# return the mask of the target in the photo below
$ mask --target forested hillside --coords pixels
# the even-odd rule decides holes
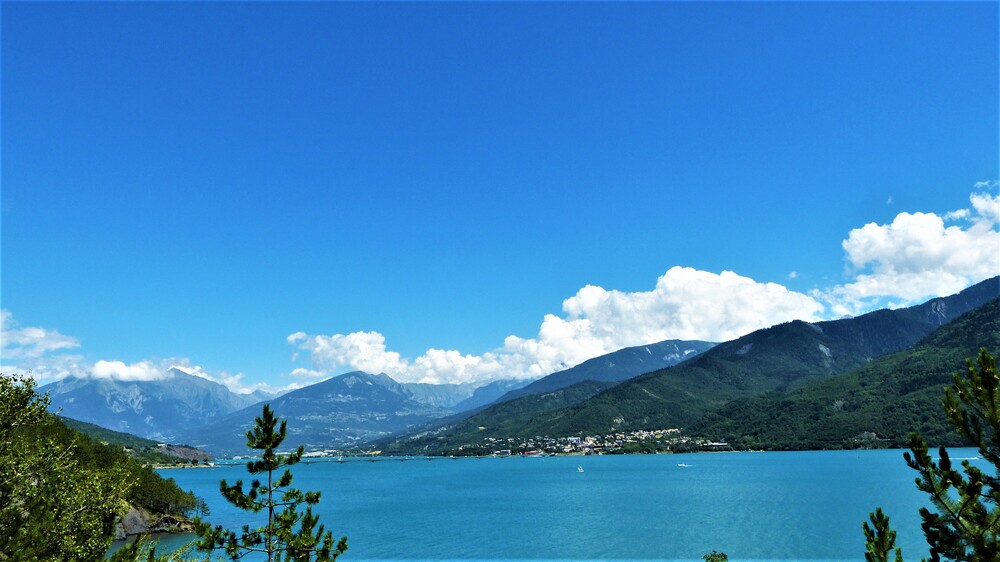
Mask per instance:
[[[848,372],[880,356],[907,348],[949,321],[998,297],[998,278],[991,278],[952,296],[939,298],[905,309],[876,311],[859,317],[815,323],[794,321],[754,332],[736,340],[720,344],[685,363],[628,380],[578,404],[537,416],[521,430],[524,434],[541,435],[601,434],[617,431],[691,426],[708,412],[736,399],[772,392],[788,392],[812,382]]]
[[[207,461],[213,458],[209,453],[196,448],[184,445],[167,444],[126,433],[114,431],[97,425],[60,416],[59,420],[70,429],[84,435],[99,443],[123,449],[141,463],[165,465],[189,463],[193,461]]]
[[[180,489],[172,479],[163,479],[148,466],[135,461],[119,446],[105,445],[70,429],[47,410],[47,396],[36,394],[33,379],[1,375],[0,380],[0,559],[12,558],[30,560],[88,560],[101,558],[111,542],[115,520],[133,506],[160,513],[188,514],[198,508],[199,502],[195,496]]]
[[[917,431],[934,445],[960,445],[960,440],[940,414],[943,389],[952,383],[952,374],[960,368],[966,358],[975,357],[982,346],[994,355],[1000,350],[1000,298],[942,327],[910,349],[882,357],[849,373],[811,384],[787,394],[776,393],[734,401],[710,413],[689,428],[689,433],[727,441],[743,448],[804,449],[868,446],[904,446],[910,432]]]

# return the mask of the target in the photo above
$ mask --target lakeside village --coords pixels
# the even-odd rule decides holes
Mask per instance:
[[[558,437],[538,436],[526,438],[502,438],[484,437],[482,444],[467,444],[458,446],[452,450],[442,450],[426,455],[404,455],[384,454],[382,450],[342,449],[311,450],[303,454],[303,461],[335,459],[344,462],[360,460],[395,459],[404,460],[416,458],[507,457],[570,456],[632,454],[659,454],[705,452],[725,452],[737,450],[763,450],[742,448],[726,442],[718,442],[703,438],[684,436],[679,428],[610,433],[606,435]],[[851,447],[868,449],[889,447],[889,441],[871,432],[863,432],[851,440]],[[198,450],[205,458],[196,459],[180,459],[173,463],[156,464],[157,468],[215,467],[217,460]],[[259,458],[252,455],[237,455],[226,459],[219,459],[224,465],[228,461],[241,461]],[[279,451],[284,455],[293,451]],[[160,447],[177,447],[160,444]]]
[[[705,451],[733,451],[732,447],[727,443],[683,436],[678,428],[613,433],[604,435],[560,437],[537,436],[526,438],[484,438],[482,444],[468,444],[459,446],[452,450],[440,452],[429,456],[450,457],[491,457],[632,454],[681,453]],[[356,457],[360,456],[377,457],[383,454],[381,450],[357,451],[347,451],[331,449],[305,452],[303,459]],[[237,456],[232,460],[241,460],[251,457]]]
[[[549,437],[538,436],[531,438],[499,438],[485,437],[482,445],[462,445],[449,454],[456,456],[517,456],[631,454],[676,453],[702,451],[729,451],[733,448],[727,443],[683,436],[679,429],[661,429],[659,430],[641,430],[593,436]]]

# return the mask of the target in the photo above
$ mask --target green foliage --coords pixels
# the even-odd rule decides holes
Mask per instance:
[[[865,556],[866,562],[889,562],[889,553],[895,553],[894,562],[902,562],[901,550],[895,547],[896,532],[889,528],[889,518],[882,512],[881,508],[877,508],[870,518],[872,524],[870,528],[867,522],[863,524],[863,532],[866,538],[866,552]]]
[[[245,524],[239,533],[195,519],[195,531],[200,537],[196,544],[197,549],[206,551],[222,548],[231,559],[236,560],[250,552],[266,553],[269,562],[281,559],[288,561],[332,561],[348,549],[345,536],[334,545],[331,532],[326,531],[311,508],[320,501],[320,492],[304,492],[291,487],[292,475],[288,468],[276,479],[275,474],[278,469],[296,464],[301,460],[304,451],[301,446],[293,453],[281,456],[275,452],[286,436],[286,420],[281,420],[280,424],[266,403],[261,416],[256,418],[254,428],[247,433],[247,447],[262,451],[260,459],[249,462],[246,468],[250,474],[267,474],[266,483],[255,479],[246,492],[241,479],[231,486],[224,479],[220,483],[220,491],[225,499],[239,508],[253,512],[267,511],[267,525],[253,529]],[[298,509],[301,504],[307,505],[302,513]]]
[[[108,548],[115,516],[124,510],[130,484],[122,467],[116,465],[105,470],[79,459],[74,444],[59,438],[57,422],[46,411],[48,399],[35,393],[35,381],[29,377],[0,376],[0,560],[13,559],[85,560],[99,559]]]
[[[108,562],[181,562],[189,559],[193,545],[189,544],[186,546],[169,554],[157,555],[155,548],[155,541],[145,537],[140,537],[135,540],[128,543],[116,551],[108,558]]]
[[[134,462],[122,449],[101,444],[69,429],[47,411],[49,397],[37,394],[35,381],[29,377],[0,375],[0,559],[82,560],[101,559],[111,543],[115,519],[132,504],[158,511],[178,513],[194,508],[198,503],[193,495],[183,492],[171,481],[163,480],[150,469]]]
[[[930,551],[930,561],[947,560],[994,561],[1000,559],[1000,396],[998,392],[1000,381],[996,367],[996,360],[985,348],[980,350],[976,363],[968,359],[966,377],[954,374],[952,388],[945,391],[944,408],[948,421],[965,440],[978,448],[980,456],[994,467],[994,473],[989,475],[965,460],[960,471],[955,469],[945,448],[940,449],[938,463],[931,458],[926,441],[918,434],[912,435],[909,452],[903,455],[907,464],[918,472],[917,487],[928,495],[936,511],[921,507],[922,526]],[[896,537],[880,509],[870,516],[874,529],[864,525],[869,560],[885,561]],[[897,562],[903,560],[897,550]]]
[[[981,345],[993,351],[1000,350],[1000,298],[994,300],[940,328],[910,349],[879,358],[849,373],[809,384],[789,393],[773,393],[734,401],[705,415],[701,420],[686,429],[686,433],[728,442],[740,448],[790,450],[845,448],[903,447],[908,444],[910,432],[918,431],[930,442],[939,446],[959,446],[964,442],[940,413],[941,390],[950,384],[954,365],[977,353]],[[878,438],[865,438],[864,434],[875,434]]]
[[[724,553],[720,553],[713,550],[712,552],[703,556],[704,562],[728,562],[728,556]]]

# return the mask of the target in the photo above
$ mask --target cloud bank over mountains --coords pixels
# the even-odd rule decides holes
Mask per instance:
[[[1000,200],[996,181],[976,183],[977,189],[989,189],[971,194],[970,207],[944,214],[900,212],[890,224],[871,223],[850,231],[843,243],[848,283],[814,290],[808,294],[792,291],[777,283],[760,282],[731,271],[716,273],[677,266],[667,270],[649,291],[626,292],[589,285],[563,301],[560,314],[545,314],[535,337],[508,336],[498,348],[476,356],[455,350],[430,349],[417,358],[407,358],[392,350],[384,336],[375,330],[330,335],[295,332],[286,339],[310,364],[290,371],[294,387],[351,370],[384,372],[403,382],[455,383],[513,377],[537,377],[568,368],[593,357],[627,347],[671,339],[726,341],[767,326],[795,319],[814,321],[859,314],[878,308],[907,306],[938,296],[949,295],[1000,272]],[[263,383],[247,385],[242,374],[209,373],[184,358],[128,364],[110,359],[87,364],[80,355],[69,352],[80,347],[79,341],[52,329],[20,327],[9,311],[3,311],[0,350],[4,371],[31,370],[38,379],[57,379],[71,374],[127,380],[149,380],[164,376],[173,366],[244,392],[275,388]]]
[[[64,351],[81,347],[80,342],[74,337],[63,335],[57,331],[38,327],[21,327],[10,311],[2,310],[0,316],[0,371],[6,373],[21,372],[29,373],[38,380],[47,382],[73,376],[124,381],[148,381],[169,378],[171,369],[178,369],[184,372],[223,384],[238,393],[248,393],[257,390],[276,390],[266,383],[244,384],[244,374],[231,375],[225,372],[211,373],[185,358],[174,358],[157,361],[147,360],[131,363],[115,360],[100,360],[89,364],[81,354],[71,354]]]
[[[1000,272],[1000,196],[974,192],[970,198],[971,207],[941,216],[930,213],[900,213],[890,225],[871,223],[850,232],[842,244],[852,282],[804,295],[774,283],[762,283],[727,270],[719,274],[674,266],[658,279],[652,291],[625,292],[587,285],[562,303],[562,315],[546,314],[535,338],[506,337],[502,347],[481,355],[464,355],[455,350],[432,349],[412,361],[389,349],[383,335],[377,332],[325,335],[291,334],[287,342],[308,353],[314,369],[297,369],[292,375],[317,378],[352,369],[386,373],[400,380],[432,383],[480,380],[504,376],[521,378],[542,376],[619,349],[671,339],[726,341],[775,324],[796,319],[812,321],[860,314],[883,306],[898,307],[913,305],[933,297],[950,295]]]
[[[291,334],[288,342],[308,354],[316,370],[299,370],[296,375],[325,376],[348,368],[388,374],[399,380],[430,383],[465,382],[501,377],[538,377],[571,367],[588,359],[627,347],[672,339],[723,341],[735,338],[754,330],[792,319],[819,320],[824,307],[814,299],[773,283],[761,283],[728,271],[718,274],[681,267],[673,267],[660,277],[652,291],[630,293],[588,285],[563,302],[561,315],[547,314],[534,338],[509,335],[499,349],[480,355],[464,355],[455,350],[430,349],[423,355],[411,361],[388,349],[383,335],[376,332],[327,335]]]

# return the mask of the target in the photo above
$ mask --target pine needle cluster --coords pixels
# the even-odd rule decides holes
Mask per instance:
[[[966,376],[955,373],[953,387],[945,390],[944,410],[949,422],[963,438],[978,449],[980,457],[992,465],[994,474],[988,474],[964,459],[959,470],[954,466],[946,449],[941,447],[937,463],[931,457],[927,443],[919,434],[911,436],[910,451],[904,454],[906,464],[918,472],[916,483],[919,490],[928,494],[934,509],[921,508],[922,529],[930,549],[930,561],[950,560],[980,562],[995,562],[1000,560],[1000,462],[1000,402],[997,395],[1000,384],[995,357],[982,348],[975,363],[968,359]],[[902,553],[895,545],[895,532],[890,527],[888,517],[878,508],[870,517],[871,525],[863,523],[868,562],[889,562],[891,555],[894,562],[903,562]]]

